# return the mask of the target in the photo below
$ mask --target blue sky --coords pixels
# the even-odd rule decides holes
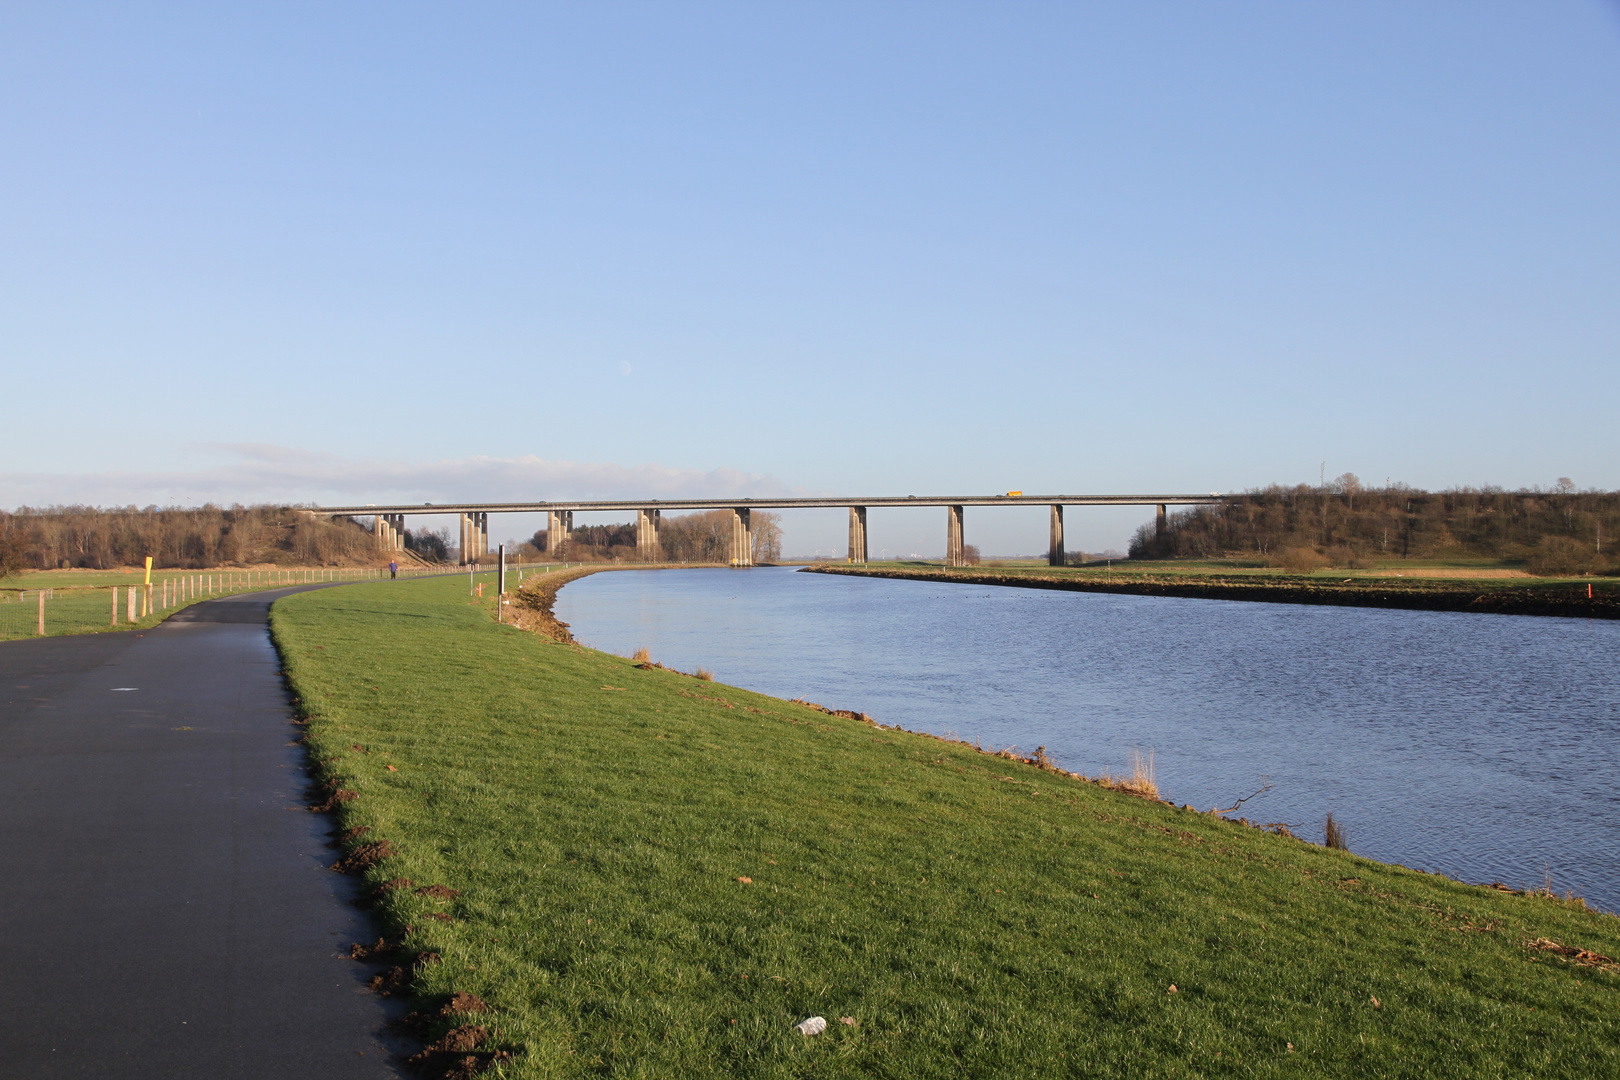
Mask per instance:
[[[1358,3],[341,5],[7,5],[0,17],[0,364],[5,374],[0,503],[375,500],[697,494],[1222,491],[1354,471],[1372,483],[1620,486],[1611,390],[1620,362],[1620,8],[1597,2]],[[1039,514],[972,514],[968,539],[999,553],[1045,548]],[[941,551],[943,515],[873,517],[873,549]],[[1071,512],[1071,546],[1121,546],[1142,513]],[[789,517],[789,549],[833,551],[843,535],[839,514]]]

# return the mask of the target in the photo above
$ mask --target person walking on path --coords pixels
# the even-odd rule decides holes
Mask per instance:
[[[391,580],[397,579],[397,572],[398,566],[397,561],[391,560],[389,564],[390,576]]]

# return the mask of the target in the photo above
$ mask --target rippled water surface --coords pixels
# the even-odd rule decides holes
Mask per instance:
[[[1319,840],[1327,812],[1348,828],[1350,847],[1359,854],[1477,881],[1540,886],[1546,878],[1610,911],[1620,906],[1620,622],[1400,611],[1055,592],[841,577],[774,569],[633,571],[595,574],[563,588],[556,610],[583,643],[624,655],[642,646],[671,667],[713,669],[722,683],[866,712],[885,723],[1030,750],[1041,744],[1068,769],[1092,774],[1126,767],[1132,748],[1153,749],[1162,795],[1207,810],[1273,784],[1242,812]]]

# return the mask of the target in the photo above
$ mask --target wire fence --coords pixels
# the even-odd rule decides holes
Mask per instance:
[[[346,582],[445,574],[454,568],[429,566],[400,566],[396,573],[384,568],[287,568],[264,570],[224,570],[200,572],[155,572],[150,584],[51,587],[36,589],[0,590],[0,640],[150,627],[182,607],[219,596],[281,588],[305,583]]]

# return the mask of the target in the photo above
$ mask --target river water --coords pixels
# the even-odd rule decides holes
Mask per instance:
[[[1285,822],[1303,837],[1320,841],[1327,812],[1347,829],[1350,849],[1362,855],[1475,881],[1571,890],[1609,911],[1620,903],[1620,622],[1088,594],[844,577],[760,568],[602,573],[571,583],[560,592],[556,611],[583,643],[623,655],[645,646],[657,660],[679,669],[711,668],[722,683],[867,712],[880,722],[1030,751],[1041,745],[1067,769],[1088,774],[1126,771],[1133,749],[1152,750],[1162,797],[1208,810],[1272,785],[1238,811],[1256,822]]]

